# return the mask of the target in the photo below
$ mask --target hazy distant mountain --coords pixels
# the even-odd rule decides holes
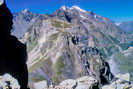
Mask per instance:
[[[112,55],[117,52],[122,52],[128,48],[129,46],[124,44],[131,44],[133,41],[132,37],[126,33],[122,30],[110,20],[109,19],[96,14],[94,12],[90,12],[83,10],[77,6],[69,7],[64,6],[49,15],[45,15],[35,14],[27,10],[14,14],[14,30],[13,34],[21,38],[20,40],[27,43],[28,50],[28,64],[30,75],[30,80],[34,81],[39,81],[45,79],[49,82],[59,83],[61,81],[68,78],[75,78],[80,77],[87,74],[86,70],[87,71],[91,74],[97,76],[99,79],[99,74],[103,67],[104,68],[108,66],[104,65],[105,61],[104,62],[105,57],[108,57]],[[90,66],[89,69],[90,71],[84,66],[87,64]],[[105,74],[106,78],[110,77]],[[98,66],[95,68],[94,64]],[[18,34],[22,32],[24,33],[20,34]]]
[[[14,18],[13,20],[14,24],[14,28],[12,34],[18,36],[16,37],[21,38],[26,32],[29,28],[30,27],[37,21],[40,20],[45,19],[45,16],[40,14],[33,13],[27,9],[24,10],[18,13],[15,13],[13,14]]]
[[[130,34],[130,32],[133,33],[133,21],[129,21],[127,22],[122,22],[120,25],[119,23],[119,27],[125,31],[129,32]]]

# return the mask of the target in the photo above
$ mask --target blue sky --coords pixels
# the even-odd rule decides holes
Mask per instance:
[[[88,11],[92,11],[96,13],[105,17],[107,17],[113,20],[118,22],[125,21],[133,21],[133,0],[6,0],[7,2],[8,7],[10,8],[12,12],[17,12],[21,11],[26,8],[26,9],[30,9],[32,12],[44,14],[47,13],[51,13],[58,9],[62,6],[65,5],[70,7],[71,6],[76,5]]]

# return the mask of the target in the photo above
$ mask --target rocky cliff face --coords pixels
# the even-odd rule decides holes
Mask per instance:
[[[74,30],[75,27],[70,28],[73,24],[59,20],[55,19],[51,20],[47,20],[43,22],[42,29],[40,27],[40,31],[35,31],[36,33],[35,35],[33,30],[31,30],[31,33],[26,33],[31,35],[27,38],[32,40],[30,41],[32,42],[36,42],[36,44],[33,50],[29,49],[29,61],[28,60],[30,75],[31,79],[38,78],[43,77],[41,78],[46,78],[46,80],[50,82],[57,83],[65,79],[70,78],[75,78],[80,77],[84,75],[89,75],[94,76],[98,79],[103,83],[108,83],[111,78],[112,77],[109,78],[110,73],[109,68],[107,64],[102,58],[101,54],[100,53],[95,47],[96,46],[92,44],[94,43],[91,37],[91,36],[83,34],[85,33],[80,33],[80,30],[76,29]],[[29,39],[28,43],[29,43],[29,47],[30,49],[31,44]],[[104,80],[101,80],[101,76],[102,78]],[[107,71],[107,73],[104,72]],[[36,38],[31,38],[34,37]],[[105,81],[104,79],[105,77]]]
[[[84,76],[88,75],[95,78],[101,84],[109,83],[113,76],[112,75],[109,66],[107,62],[105,62],[105,57],[108,57],[117,52],[122,52],[128,48],[129,46],[124,44],[128,44],[132,42],[133,40],[131,37],[117,26],[110,20],[94,13],[83,10],[80,8],[76,6],[69,8],[65,6],[63,6],[58,10],[53,13],[46,16],[47,15],[41,15],[41,18],[38,18],[38,15],[32,16],[34,14],[28,11],[28,13],[25,11],[28,15],[20,13],[22,16],[18,15],[17,14],[15,18],[21,18],[20,23],[21,21],[25,23],[25,18],[29,18],[34,17],[28,23],[31,24],[30,26],[22,25],[26,27],[24,30],[25,32],[21,38],[20,39],[22,42],[27,43],[28,59],[29,79],[31,85],[32,83],[33,82],[37,82],[42,80],[46,80],[49,84],[53,83],[54,84],[58,84],[62,81],[69,78],[74,79]],[[14,24],[15,28],[19,27],[20,26],[15,24],[17,23],[14,19]],[[35,21],[34,20],[36,18],[37,18]]]
[[[111,70],[114,75],[118,74],[119,73],[127,73],[127,72],[131,74],[131,76],[132,76],[133,76],[133,68],[132,70],[133,66],[133,59],[132,61],[133,57],[133,47],[130,47],[130,48],[122,52],[119,52],[113,55],[108,58],[110,66],[111,65],[114,65],[112,66],[111,66]],[[132,77],[131,78],[131,81],[133,81]]]

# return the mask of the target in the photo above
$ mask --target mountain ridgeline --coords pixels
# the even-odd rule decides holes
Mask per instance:
[[[14,29],[12,30],[12,34],[17,36],[20,40],[22,42],[27,43],[28,59],[29,78],[30,84],[43,80],[47,80],[48,84],[54,83],[52,84],[58,84],[62,81],[69,78],[74,79],[87,75],[93,76],[95,78],[99,81],[99,84],[105,84],[110,82],[113,77],[112,73],[111,73],[109,65],[105,60],[112,56],[114,54],[120,52],[122,53],[130,47],[129,44],[132,44],[133,40],[133,37],[119,27],[117,26],[109,19],[96,14],[94,12],[88,11],[83,10],[77,6],[70,7],[62,6],[61,8],[50,14],[39,14],[33,13],[26,9],[25,10],[18,13],[14,13]],[[125,69],[124,71],[129,72],[129,71]],[[131,69],[130,72],[133,72]],[[16,30],[19,29],[21,30]]]

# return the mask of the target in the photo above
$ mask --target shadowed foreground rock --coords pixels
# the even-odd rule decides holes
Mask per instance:
[[[14,89],[20,89],[20,86],[18,82],[15,78],[8,74],[4,74],[3,76],[0,76],[0,89],[11,89],[9,88]]]
[[[25,89],[27,88],[28,78],[28,74],[26,62],[27,57],[26,46],[20,42],[19,42],[17,38],[11,35],[10,35],[13,23],[12,21],[13,17],[10,11],[6,6],[6,5],[3,0],[1,0],[0,3],[0,43],[1,41],[0,46],[0,75],[5,75],[3,74],[8,73],[17,79],[21,87],[21,89]]]

